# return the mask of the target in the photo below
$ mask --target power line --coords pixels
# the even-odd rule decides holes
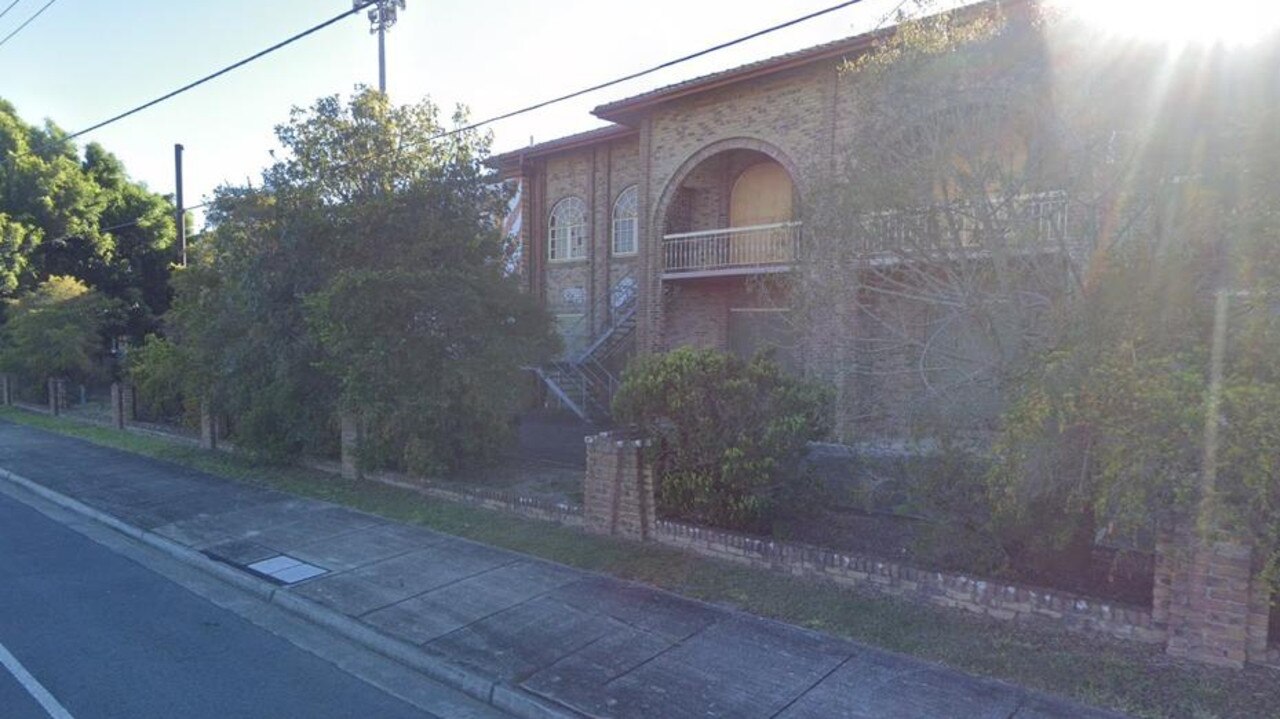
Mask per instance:
[[[18,4],[22,0],[14,0],[2,11],[0,11],[0,19],[1,19]]]
[[[150,101],[68,136],[67,139],[73,139],[106,126],[172,98],[239,68],[284,47],[330,26],[375,4],[378,0],[368,0],[323,22],[230,65]]]
[[[757,38],[860,3],[866,0],[846,0],[837,4],[716,45],[630,74],[461,127],[455,128],[427,139],[429,141],[447,137],[556,104],[651,74]],[[180,88],[118,115],[68,136],[73,139],[125,118],[185,92],[307,36],[377,3],[379,0],[369,0],[322,23],[251,56]]]
[[[96,229],[99,233],[103,233],[125,228],[139,225],[145,218],[136,218],[136,219],[110,226]],[[72,233],[45,241],[50,242],[58,242],[81,236],[82,233]],[[191,210],[203,208],[213,204],[211,200],[195,205],[184,208],[184,210]]]
[[[14,30],[2,39],[0,39],[0,48],[25,28],[48,9],[48,8],[58,0],[49,0],[48,2]],[[6,13],[16,4],[17,0],[4,11]],[[4,13],[0,13],[1,18]]]
[[[847,0],[837,4],[683,56],[628,75],[598,84],[516,110],[482,120],[426,138],[423,142],[438,140],[578,97],[660,71],[683,63],[860,3],[865,0]],[[68,136],[73,139],[164,101],[239,67],[332,24],[379,1],[369,1],[239,62],[149,102],[96,125]],[[879,31],[888,20],[904,7],[909,0],[901,0],[879,20],[870,32]],[[138,221],[99,230],[104,232],[137,224]],[[183,209],[197,209],[208,206],[211,201]]]
[[[676,58],[628,75],[604,82],[522,108],[489,118],[430,137],[425,141],[430,141],[447,137],[520,115],[648,75],[674,66],[763,36],[860,3],[865,0],[846,0],[837,4],[779,24]],[[905,0],[897,8],[905,4]]]

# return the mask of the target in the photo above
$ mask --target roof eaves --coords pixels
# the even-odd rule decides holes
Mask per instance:
[[[899,29],[896,24],[852,36],[798,50],[683,81],[595,107],[591,112],[597,117],[615,122],[624,122],[638,111],[666,101],[754,78],[775,73],[840,56],[869,50],[878,42],[893,35]],[[993,7],[1033,4],[1036,0],[972,0],[941,12],[981,13]]]
[[[876,42],[892,32],[893,28],[886,29],[854,36],[780,55],[694,78],[616,101],[599,105],[591,111],[595,116],[616,122],[633,112],[666,101],[735,83],[867,49]]]
[[[518,171],[524,160],[591,145],[635,134],[638,130],[619,124],[611,124],[606,126],[558,138],[490,157],[486,162],[489,166],[497,168],[505,175],[512,174]]]

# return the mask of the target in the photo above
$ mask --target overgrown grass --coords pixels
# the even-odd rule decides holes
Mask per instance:
[[[1217,670],[1169,660],[1156,649],[993,621],[883,597],[863,595],[829,585],[698,557],[666,548],[591,536],[572,529],[422,497],[410,491],[372,483],[344,481],[332,475],[302,468],[263,465],[241,456],[200,450],[168,441],[0,407],[1,418],[248,483],[351,506],[369,512],[578,567],[661,587],[687,596],[732,607],[945,664],[969,673],[996,678],[1145,717],[1236,717],[1254,719],[1280,716],[1280,674],[1267,669]]]

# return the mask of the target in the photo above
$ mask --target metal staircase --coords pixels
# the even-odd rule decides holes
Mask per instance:
[[[585,421],[594,422],[607,421],[612,398],[620,383],[619,377],[626,361],[634,350],[637,302],[634,281],[630,272],[615,280],[613,292],[597,301],[591,310],[573,325],[563,331],[568,347],[559,359],[541,367],[531,368],[558,402]],[[607,313],[609,321],[598,333],[591,333],[591,316]]]

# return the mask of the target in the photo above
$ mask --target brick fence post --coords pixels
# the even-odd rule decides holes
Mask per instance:
[[[137,421],[136,403],[137,391],[135,386],[130,383],[122,383],[121,388],[121,402],[123,421],[127,424]]]
[[[119,382],[113,382],[110,390],[112,423],[118,429],[123,429],[127,426],[124,411],[124,385]]]
[[[211,450],[217,449],[218,441],[218,428],[217,423],[210,405],[207,401],[202,401],[200,408],[200,425],[201,429],[200,438],[200,448]]]
[[[50,415],[59,415],[67,408],[66,387],[66,380],[59,378],[50,378],[48,381],[48,403]]]
[[[1263,659],[1266,652],[1270,597],[1269,589],[1255,572],[1254,552],[1248,544],[1232,538],[1202,536],[1188,521],[1161,531],[1157,538],[1152,623],[1167,632],[1166,651],[1169,655],[1224,667],[1242,668],[1247,661]]]
[[[654,471],[646,455],[649,442],[633,439],[624,439],[606,432],[586,437],[587,465],[584,480],[584,522],[588,531],[642,541],[651,537],[654,522]]]
[[[0,405],[5,406],[11,406],[13,403],[13,383],[12,376],[8,374],[0,374]]]
[[[344,479],[353,480],[361,479],[362,475],[359,458],[360,446],[360,433],[359,420],[355,413],[348,411],[342,411],[339,416],[340,434],[341,475]]]

